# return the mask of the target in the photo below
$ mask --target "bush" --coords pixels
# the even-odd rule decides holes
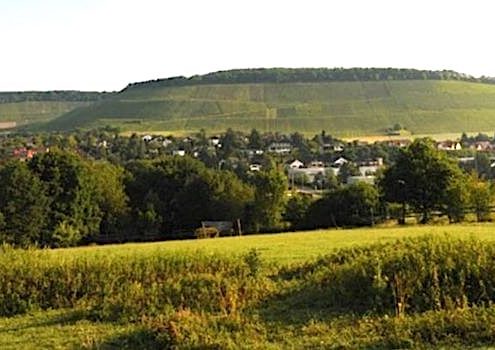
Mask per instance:
[[[311,293],[318,293],[333,309],[360,312],[375,312],[402,315],[406,313],[416,313],[431,310],[448,310],[470,306],[482,306],[492,304],[495,300],[495,245],[483,243],[473,239],[468,241],[464,240],[432,237],[424,237],[413,239],[405,239],[394,243],[378,244],[364,248],[354,248],[335,252],[304,268],[291,271],[298,276],[306,280],[304,289]]]

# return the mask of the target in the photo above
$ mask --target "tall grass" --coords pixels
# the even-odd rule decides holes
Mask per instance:
[[[17,314],[36,309],[84,307],[99,318],[136,320],[143,315],[165,314],[173,310],[185,308],[198,311],[222,313],[228,314],[238,312],[261,296],[268,284],[254,278],[256,266],[251,262],[252,258],[246,259],[242,257],[217,257],[209,255],[173,255],[157,252],[145,255],[123,255],[99,254],[77,257],[61,256],[57,257],[46,252],[33,250],[22,251],[4,247],[0,256],[0,270],[3,278],[0,287],[0,314],[4,316]]]
[[[495,244],[484,243],[474,239],[466,240],[430,236],[426,237],[405,239],[392,243],[378,244],[360,248],[339,250],[320,259],[316,262],[291,270],[288,274],[304,280],[302,289],[312,293],[317,293],[320,298],[324,298],[329,307],[345,311],[391,313],[400,316],[406,313],[414,313],[427,311],[490,305],[495,299]]]
[[[495,330],[491,325],[495,320],[495,244],[474,239],[458,239],[446,236],[417,237],[359,247],[341,249],[309,262],[283,266],[267,265],[255,250],[241,255],[225,255],[196,252],[177,254],[158,249],[138,252],[131,249],[117,254],[108,249],[95,249],[94,253],[64,250],[59,254],[43,250],[16,250],[6,246],[0,248],[0,315],[7,316],[38,309],[75,308],[82,310],[92,319],[136,322],[145,329],[144,335],[165,348],[299,348],[308,347],[343,348],[404,348],[422,346],[489,344],[495,340]]]

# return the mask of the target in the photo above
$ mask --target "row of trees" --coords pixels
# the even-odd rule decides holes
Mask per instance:
[[[165,157],[155,160],[138,160],[127,163],[125,168],[105,161],[86,160],[74,153],[53,150],[48,153],[38,155],[26,162],[10,161],[0,168],[0,235],[3,242],[21,246],[36,244],[43,246],[69,246],[93,241],[102,235],[112,236],[116,240],[168,239],[173,234],[184,230],[190,232],[199,227],[203,220],[233,221],[241,218],[245,229],[254,232],[276,227],[280,222],[282,214],[287,181],[283,173],[273,170],[254,174],[246,181],[242,181],[232,172],[209,169],[201,162],[188,157]]]
[[[57,91],[37,91],[15,92],[0,92],[0,103],[12,103],[28,101],[59,101],[69,102],[82,101],[86,102],[93,101],[98,101],[111,95],[111,93],[101,92],[91,92],[68,90],[61,90]]]
[[[259,68],[257,69],[241,69],[215,72],[204,75],[198,75],[187,78],[182,76],[148,81],[129,84],[124,91],[138,87],[153,87],[182,86],[206,84],[228,84],[251,83],[274,83],[307,82],[348,81],[372,81],[395,80],[456,80],[477,81],[473,77],[450,70],[437,71],[409,69],[385,68],[273,68]]]
[[[128,161],[123,167],[101,160],[91,160],[70,152],[55,149],[24,162],[13,160],[0,167],[0,240],[15,245],[68,246],[91,242],[104,235],[120,241],[127,240],[169,239],[185,231],[190,233],[200,226],[202,221],[233,221],[241,218],[244,231],[256,232],[288,228],[287,223],[293,228],[314,228],[371,225],[390,216],[395,208],[397,218],[404,223],[406,210],[419,214],[424,224],[435,214],[447,216],[452,223],[463,220],[467,212],[474,212],[479,221],[489,219],[493,192],[490,183],[463,171],[443,153],[437,150],[431,140],[416,140],[407,148],[399,151],[395,161],[378,179],[378,186],[362,183],[343,185],[336,183],[318,200],[296,195],[287,201],[287,177],[275,166],[260,172],[250,173],[242,178],[230,171],[209,168],[201,161],[188,157],[165,157]]]

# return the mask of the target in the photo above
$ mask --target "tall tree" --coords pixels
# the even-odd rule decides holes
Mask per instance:
[[[0,235],[1,241],[20,246],[27,246],[33,244],[42,242],[42,233],[45,228],[47,220],[47,213],[48,199],[45,193],[45,185],[32,173],[24,162],[13,161],[8,163],[0,169],[0,215],[3,219],[0,225]]]
[[[30,169],[41,181],[47,189],[47,196],[51,199],[48,209],[48,225],[43,238],[45,245],[66,246],[77,244],[81,239],[98,233],[101,219],[101,213],[95,193],[95,185],[87,168],[80,157],[75,154],[52,149],[49,153],[38,155],[33,158],[29,164]]]
[[[252,182],[255,188],[254,200],[250,208],[249,221],[254,231],[280,228],[285,202],[285,192],[287,189],[287,178],[282,172],[275,169],[269,171],[257,172],[254,176]]]
[[[442,210],[447,203],[448,196],[446,196],[453,179],[462,176],[461,171],[458,166],[443,153],[436,149],[431,139],[416,139],[408,148],[400,152],[394,164],[384,171],[384,175],[380,183],[386,200],[391,202],[406,203],[410,205],[414,210],[422,214],[421,222],[426,223],[430,218],[432,210]]]

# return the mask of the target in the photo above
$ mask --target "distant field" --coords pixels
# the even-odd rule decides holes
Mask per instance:
[[[247,131],[253,128],[263,131],[298,132],[309,134],[319,133],[322,129],[333,135],[350,138],[372,135],[384,135],[386,129],[398,123],[414,134],[441,134],[495,130],[495,85],[457,81],[412,81],[386,81],[305,83],[227,84],[172,87],[142,87],[129,90],[87,107],[74,110],[48,124],[48,129],[68,129],[76,127],[95,127],[109,124],[120,127],[123,131],[184,133],[195,132],[203,128],[208,132],[220,132],[230,128]]]
[[[55,255],[94,254],[146,254],[151,251],[170,252],[184,254],[191,254],[199,251],[214,254],[243,254],[252,249],[257,249],[265,260],[278,264],[293,263],[309,260],[325,254],[334,249],[350,247],[356,245],[366,245],[378,242],[383,242],[408,237],[415,237],[428,234],[447,234],[455,236],[468,238],[472,236],[485,240],[495,240],[495,224],[467,224],[465,225],[426,226],[418,226],[383,228],[341,229],[323,230],[277,234],[250,235],[239,237],[227,237],[216,239],[171,241],[159,243],[134,243],[54,250],[50,253]]]

